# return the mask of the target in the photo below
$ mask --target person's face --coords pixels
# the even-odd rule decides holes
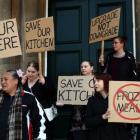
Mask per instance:
[[[119,42],[121,41],[117,38],[113,40],[113,47],[114,51],[118,51],[122,49],[123,49],[124,45],[124,43],[123,42]]]
[[[104,81],[100,79],[95,79],[95,90],[98,92],[100,92],[104,90]]]
[[[18,83],[18,80],[13,78],[11,74],[12,73],[5,72],[7,73],[4,73],[1,79],[1,85],[4,92],[5,90],[5,92],[10,94],[14,92],[12,91],[16,91]]]
[[[84,75],[92,75],[93,70],[93,66],[89,66],[91,65],[89,63],[85,61],[86,62],[82,62],[81,65],[81,74]]]
[[[38,79],[38,74],[39,74],[37,70],[32,66],[28,66],[27,70],[26,71],[26,72],[28,79],[32,81],[36,79],[37,77]]]

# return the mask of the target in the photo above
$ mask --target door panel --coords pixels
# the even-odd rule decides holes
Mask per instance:
[[[88,29],[87,31],[88,23],[88,1],[86,0],[70,0],[64,1],[56,0],[50,4],[51,10],[49,11],[53,11],[49,14],[54,16],[55,26],[55,31],[56,51],[54,52],[49,52],[48,55],[48,67],[50,64],[53,68],[53,71],[52,71],[48,69],[48,74],[53,75],[53,79],[57,80],[57,76],[60,75],[72,75],[79,74],[79,69],[80,63],[82,60],[89,59],[88,52],[89,51],[88,46]]]
[[[80,75],[80,64],[82,60],[90,60],[94,65],[96,71],[100,71],[98,61],[100,53],[100,46],[101,42],[97,42],[93,44],[88,43],[89,38],[89,34],[90,20],[95,17],[120,7],[122,8],[121,15],[120,26],[120,30],[119,34],[124,35],[128,37],[127,48],[128,50],[133,51],[133,45],[132,47],[133,42],[132,37],[132,13],[131,0],[53,0],[55,1],[49,0],[49,16],[54,16],[55,28],[55,38],[56,48],[55,52],[48,52],[48,77],[54,81],[54,85],[55,93],[56,95],[57,87],[57,80],[59,75]],[[54,135],[56,139],[66,139],[67,134],[69,130],[72,111],[72,106],[67,105],[59,109],[59,115],[55,121],[55,128]],[[105,56],[111,51],[112,45],[112,39],[105,41]]]
[[[57,81],[58,75],[79,75],[80,73],[80,69],[79,71],[81,61],[84,60],[89,59],[89,55],[88,54],[89,50],[88,43],[88,28],[87,30],[88,24],[88,1],[86,0],[68,0],[64,1],[60,0],[56,0],[55,2],[52,2],[50,6],[52,7],[51,11],[52,11],[50,15],[54,15],[55,27],[55,34],[56,48],[55,52],[49,52],[48,55],[48,76],[55,81],[55,88],[57,91]],[[72,106],[67,106],[67,105],[59,109],[59,115],[55,121],[55,127],[54,136],[57,138],[66,138],[70,125],[71,116],[72,110]]]

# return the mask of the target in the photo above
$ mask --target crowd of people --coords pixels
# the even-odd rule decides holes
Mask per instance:
[[[94,86],[94,95],[89,98],[87,105],[74,105],[71,120],[71,126],[69,130],[67,139],[70,140],[133,140],[132,128],[135,127],[137,128],[136,140],[140,140],[140,126],[131,124],[131,125],[124,123],[108,123],[108,119],[110,116],[110,111],[108,108],[108,96],[109,82],[110,80],[119,81],[139,81],[140,77],[136,70],[136,66],[135,59],[132,53],[126,51],[125,46],[126,42],[126,38],[119,36],[113,39],[113,52],[109,53],[105,61],[102,57],[99,58],[99,62],[101,65],[101,73],[95,72],[94,66],[91,62],[86,60],[81,62],[80,69],[81,75],[86,75],[93,76]],[[47,78],[39,73],[39,65],[36,61],[32,61],[27,64],[26,72],[22,74],[15,70],[8,70],[2,74],[1,83],[2,88],[0,91],[0,140],[53,140],[53,125],[54,127],[53,121],[48,114],[48,109],[50,109],[54,103],[53,99],[55,95],[53,85]],[[65,106],[60,103],[56,105]],[[105,62],[104,66],[102,64]]]

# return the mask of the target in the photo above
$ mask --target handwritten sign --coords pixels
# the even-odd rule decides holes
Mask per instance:
[[[18,33],[16,19],[7,19],[9,20],[1,21],[0,22],[0,58],[4,58],[20,55],[22,54],[21,51],[20,43]]]
[[[93,76],[59,76],[58,80],[58,84],[57,99],[58,102],[62,102],[64,104],[81,105],[86,105],[89,97],[93,95],[94,95],[94,87]]]
[[[25,33],[26,47],[26,51],[27,53],[38,52],[42,52],[47,51],[54,50],[54,28],[53,17],[49,17],[47,18],[43,18],[31,21],[25,23]]]
[[[116,9],[112,11],[97,17],[92,19],[91,21],[90,30],[89,43],[97,42],[103,40],[105,40],[118,36],[119,30],[120,13],[121,9],[119,8],[117,9]]]
[[[140,123],[140,82],[136,82],[120,81],[111,81],[109,84],[109,109],[111,112],[111,116],[108,121],[111,122],[116,122],[133,123]]]

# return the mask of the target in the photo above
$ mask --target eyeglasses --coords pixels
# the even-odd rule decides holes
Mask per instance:
[[[111,44],[117,44],[121,42],[119,42],[114,42]]]

